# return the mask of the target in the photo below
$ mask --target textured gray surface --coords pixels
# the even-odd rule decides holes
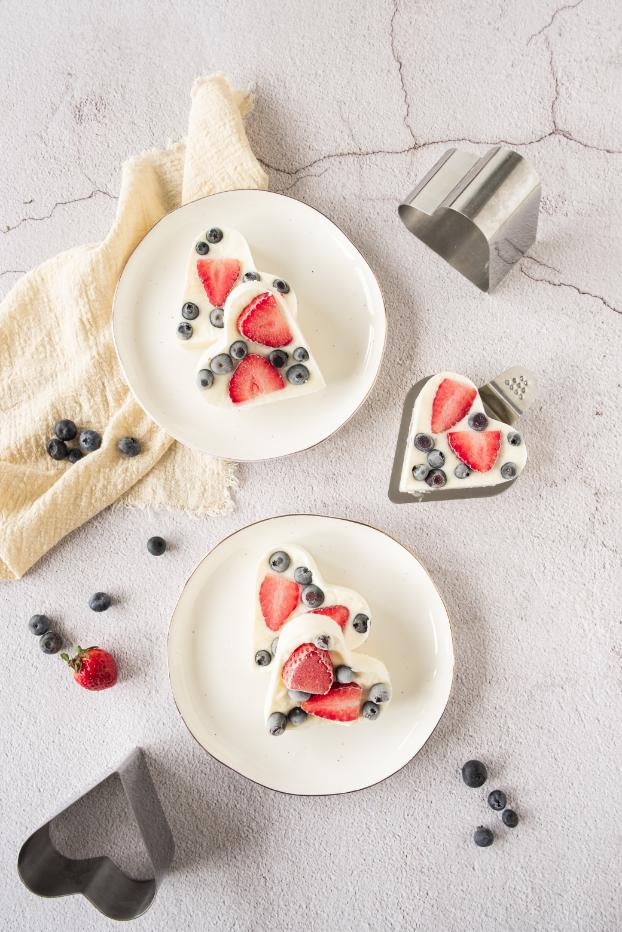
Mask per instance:
[[[297,930],[360,929],[613,930],[622,927],[620,892],[621,635],[619,541],[621,494],[619,460],[622,158],[620,16],[609,1],[418,3],[193,2],[43,3],[3,2],[0,65],[3,106],[2,136],[0,282],[6,289],[21,271],[63,248],[102,237],[112,217],[121,159],[184,134],[190,84],[196,75],[222,68],[239,84],[255,83],[258,103],[249,123],[250,141],[270,171],[271,187],[302,199],[330,215],[362,249],[380,279],[389,317],[389,341],[380,380],[368,403],[336,438],[301,456],[242,469],[236,511],[225,519],[198,519],[111,509],[59,545],[23,581],[0,585],[2,622],[2,818],[0,928],[29,931],[112,928],[82,900],[42,901],[21,888],[14,866],[20,842],[63,801],[139,742],[146,747],[178,845],[177,865],[149,913],[135,924],[139,929]],[[168,695],[165,631],[181,585],[196,561],[222,536],[259,517],[296,510],[350,516],[379,526],[415,549],[438,583],[454,619],[458,671],[449,707],[433,738],[412,764],[384,785],[344,798],[291,799],[255,787],[211,760],[189,738]],[[542,374],[543,397],[523,423],[531,454],[526,473],[510,493],[497,499],[406,507],[392,506],[385,495],[402,397],[414,380],[448,366],[482,382],[516,360]],[[533,160],[544,182],[540,238],[531,255],[492,298],[482,295],[409,237],[396,217],[396,202],[452,141],[467,137],[480,153],[490,143],[505,139]],[[92,696],[78,689],[55,661],[40,655],[25,622],[33,611],[48,611],[72,642],[101,642],[118,653],[123,677],[115,690]],[[482,852],[469,839],[477,823],[498,824],[479,791],[467,791],[457,775],[460,762],[480,754],[521,814],[521,826]],[[107,828],[64,825],[66,845],[99,854]],[[110,589],[117,604],[101,617],[85,605],[94,589]],[[147,556],[145,539],[161,532],[173,545],[159,562]]]

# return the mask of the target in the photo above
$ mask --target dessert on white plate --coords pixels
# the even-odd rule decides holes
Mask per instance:
[[[419,392],[413,409],[400,478],[399,488],[401,492],[417,494],[443,489],[462,489],[486,487],[513,480],[521,473],[526,463],[527,453],[522,435],[512,427],[489,416],[486,412],[477,387],[467,377],[451,372],[443,372],[430,378]]]

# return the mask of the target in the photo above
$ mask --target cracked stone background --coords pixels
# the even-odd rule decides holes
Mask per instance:
[[[254,84],[258,101],[247,125],[253,147],[270,173],[270,187],[312,204],[332,217],[363,251],[378,276],[387,306],[389,338],[380,380],[367,404],[339,434],[318,448],[289,459],[241,468],[234,512],[213,520],[112,508],[66,539],[21,581],[1,584],[2,792],[0,928],[10,930],[112,929],[82,898],[44,901],[23,889],[14,870],[19,846],[33,829],[137,742],[145,747],[177,844],[176,869],[136,928],[147,930],[444,930],[616,930],[622,927],[619,802],[621,761],[620,406],[622,243],[622,13],[610,0],[485,2],[238,0],[102,3],[5,1],[1,4],[0,79],[3,105],[0,187],[0,284],[5,292],[25,270],[63,249],[102,238],[112,221],[122,159],[184,135],[193,77],[222,69],[240,86]],[[448,709],[432,739],[411,764],[391,780],[360,794],[319,800],[287,798],[256,787],[213,761],[190,740],[169,696],[165,646],[168,621],[182,584],[198,560],[224,535],[258,518],[294,510],[350,516],[383,528],[416,551],[439,585],[453,617],[458,670]],[[531,456],[526,473],[509,494],[493,499],[401,507],[385,497],[403,396],[413,382],[444,367],[459,370],[481,383],[516,361],[541,374],[542,397],[523,422]],[[452,143],[479,151],[503,141],[532,160],[543,181],[539,241],[493,297],[481,294],[407,234],[396,214],[397,201]],[[55,659],[40,656],[25,623],[35,610],[50,613],[70,642],[102,642],[118,655],[123,676],[116,689],[93,697],[77,689]],[[57,827],[59,842],[69,854],[113,852],[133,871],[145,868],[124,816],[106,797],[95,814],[85,807]],[[494,786],[504,787],[522,819],[516,831],[499,830],[493,848],[479,851],[470,840],[475,825],[500,825],[481,792],[464,788],[457,768],[472,755],[486,760]],[[110,590],[116,604],[103,618],[90,613],[85,601],[96,588]],[[157,563],[146,553],[145,540],[156,532],[170,540],[170,551]]]

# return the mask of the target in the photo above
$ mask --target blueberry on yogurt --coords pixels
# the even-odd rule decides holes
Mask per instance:
[[[248,345],[245,341],[241,340],[237,340],[232,343],[230,347],[229,352],[232,358],[238,360],[242,360],[248,353]]]
[[[255,661],[256,665],[261,666],[266,666],[270,664],[272,660],[272,656],[269,650],[258,650],[255,654]]]
[[[274,367],[278,369],[283,368],[286,364],[289,357],[288,353],[280,349],[276,349],[271,351],[268,358],[270,362]]]
[[[502,465],[500,471],[501,475],[505,480],[509,480],[513,479],[517,476],[518,472],[517,468],[515,464],[511,462],[507,462]]]
[[[193,329],[192,324],[186,321],[182,321],[177,328],[177,335],[180,340],[187,341],[192,337],[193,333]]]
[[[384,683],[373,684],[369,691],[368,699],[377,704],[381,704],[389,701],[391,697],[390,687]]]
[[[267,725],[270,735],[275,736],[279,736],[283,734],[287,726],[287,718],[282,712],[273,712],[268,718]]]
[[[307,714],[302,708],[298,707],[293,707],[288,713],[288,720],[290,724],[294,726],[298,726],[304,723],[307,718]]]
[[[216,244],[220,242],[223,238],[223,231],[219,228],[214,227],[209,230],[206,235],[206,239],[208,243],[212,244]]]
[[[425,480],[428,486],[432,488],[441,488],[446,485],[447,479],[445,472],[441,469],[433,469],[428,475]]]
[[[325,596],[322,590],[316,584],[309,584],[303,588],[301,595],[302,600],[304,604],[311,608],[318,608],[323,604]]]
[[[346,665],[338,665],[335,670],[335,677],[338,683],[343,684],[347,684],[352,682],[354,674],[352,668]]]
[[[468,423],[472,430],[483,431],[488,427],[488,419],[483,412],[477,412],[469,416]]]
[[[291,700],[298,703],[302,703],[306,701],[311,698],[311,693],[306,692],[297,690],[292,690],[288,690],[288,694]]]
[[[197,375],[197,383],[200,388],[205,389],[209,388],[213,385],[214,381],[214,376],[213,372],[209,369],[200,369]]]
[[[287,570],[290,564],[290,556],[284,551],[276,551],[270,555],[268,562],[272,570],[275,572],[281,573]]]
[[[219,353],[211,361],[210,368],[215,375],[227,374],[233,370],[233,362],[230,355],[226,353]]]
[[[309,358],[309,353],[305,347],[300,346],[294,349],[292,354],[294,359],[297,362],[306,362]]]
[[[191,302],[187,302],[183,304],[181,313],[184,320],[191,321],[196,319],[199,315],[199,307],[195,303]]]
[[[248,271],[244,273],[243,278],[244,281],[260,281],[261,277],[259,273],[255,271]]]
[[[209,246],[207,242],[203,241],[198,241],[195,246],[195,250],[200,256],[206,255],[209,251]]]
[[[305,586],[311,584],[312,580],[312,574],[309,568],[303,566],[295,567],[294,574],[294,580],[299,584]]]
[[[310,373],[308,368],[302,364],[297,363],[287,369],[286,376],[290,383],[296,385],[301,385],[307,382],[310,376]]]
[[[434,446],[434,440],[430,435],[423,433],[417,433],[414,438],[414,446],[419,450],[423,452],[428,452],[432,450]]]
[[[224,328],[224,309],[221,307],[215,307],[210,311],[209,318],[212,325],[217,328],[220,329]]]
[[[369,616],[363,613],[359,613],[354,616],[353,622],[353,626],[354,630],[361,634],[365,634],[368,630],[369,624]]]
[[[430,471],[430,466],[426,464],[420,464],[413,467],[412,472],[413,478],[418,481],[424,481],[427,477]]]
[[[454,470],[454,475],[459,479],[464,479],[469,477],[471,473],[468,467],[463,463],[459,463]]]
[[[367,700],[363,705],[362,709],[362,713],[363,717],[369,720],[373,720],[377,718],[381,711],[380,707],[377,703]]]
[[[331,641],[330,636],[323,634],[317,636],[314,641],[314,646],[320,650],[328,651],[331,645]]]
[[[288,283],[281,279],[275,279],[273,282],[273,287],[282,294],[286,294],[290,292],[290,287]]]
[[[427,458],[428,463],[431,468],[436,469],[440,469],[445,463],[445,457],[441,450],[433,449],[428,453]]]
[[[520,434],[514,431],[509,433],[507,437],[508,443],[513,446],[520,446],[522,442],[522,438]]]

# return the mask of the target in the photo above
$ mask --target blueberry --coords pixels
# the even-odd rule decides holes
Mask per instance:
[[[445,456],[440,450],[434,449],[428,453],[427,458],[428,464],[434,469],[440,469],[445,463]]]
[[[272,655],[272,656],[276,656],[277,648],[278,650],[278,644],[279,638],[277,635],[272,641],[270,647],[270,651]]]
[[[165,539],[160,536],[153,536],[148,539],[147,546],[148,551],[151,555],[158,556],[162,555],[167,550],[167,544]]]
[[[470,469],[463,463],[459,463],[454,470],[454,475],[459,479],[464,479],[468,477],[471,473]]]
[[[231,357],[226,353],[219,353],[211,361],[211,369],[215,375],[227,374],[233,370],[233,363]]]
[[[244,281],[260,281],[261,277],[259,273],[255,271],[248,271],[244,273],[243,278]]]
[[[262,649],[257,651],[255,655],[255,663],[259,666],[266,666],[270,664],[272,659],[272,656],[269,650]]]
[[[55,435],[59,440],[66,441],[72,441],[77,435],[77,428],[74,422],[68,419],[61,419],[55,424],[54,431]]]
[[[177,335],[180,340],[187,341],[192,337],[193,333],[193,327],[189,322],[183,321],[177,326]]]
[[[294,580],[301,585],[305,586],[310,584],[312,581],[312,573],[308,568],[303,566],[295,567],[294,574]]]
[[[276,349],[269,353],[268,358],[270,362],[275,368],[279,369],[284,367],[288,361],[289,355],[288,353],[280,349]]]
[[[505,792],[498,790],[494,790],[489,793],[487,800],[488,804],[494,811],[502,811],[506,806],[507,801]]]
[[[324,593],[316,584],[309,584],[303,588],[301,595],[302,600],[304,604],[311,608],[317,608],[323,604],[325,597]]]
[[[89,600],[89,607],[96,612],[102,612],[106,610],[110,607],[112,601],[110,595],[104,592],[96,592]]]
[[[522,436],[517,432],[509,432],[507,439],[509,444],[513,446],[520,446],[522,442]]]
[[[46,446],[48,454],[54,459],[59,461],[65,459],[68,455],[69,450],[64,442],[55,437],[48,441]]]
[[[295,702],[301,703],[307,701],[311,697],[311,693],[306,692],[297,690],[288,690],[289,697]]]
[[[209,230],[206,235],[206,240],[211,244],[216,244],[220,242],[223,238],[223,232],[221,229],[214,227]]]
[[[367,701],[363,704],[362,711],[363,717],[370,720],[377,718],[381,710],[379,705],[372,701]]]
[[[338,683],[343,684],[347,684],[352,682],[354,674],[352,668],[346,665],[341,665],[335,668],[335,676]]]
[[[320,650],[326,651],[330,649],[331,643],[330,636],[326,635],[318,635],[314,640],[314,645]]]
[[[389,685],[384,683],[378,683],[371,687],[368,694],[368,699],[377,704],[381,704],[390,700],[391,696],[391,691]]]
[[[286,281],[279,279],[275,279],[273,282],[273,287],[282,294],[286,294],[290,292],[290,287]]]
[[[200,388],[204,389],[209,388],[213,385],[214,381],[214,374],[210,369],[206,368],[207,369],[201,369],[197,374],[197,383]]]
[[[195,319],[199,316],[199,307],[195,303],[191,302],[187,302],[183,304],[181,313],[183,318],[187,321],[191,321]]]
[[[47,654],[54,654],[58,652],[62,646],[62,638],[58,633],[52,630],[49,630],[39,638],[39,645],[42,651]]]
[[[310,376],[310,373],[307,367],[301,364],[295,364],[287,369],[286,376],[289,382],[296,385],[301,385],[307,382]]]
[[[477,788],[481,786],[486,782],[487,776],[487,770],[485,766],[482,762],[473,759],[466,762],[462,768],[462,776],[465,784],[471,788]]]
[[[232,343],[230,347],[229,352],[232,358],[238,360],[242,360],[248,353],[248,345],[245,341],[241,340],[237,340]]]
[[[268,718],[267,725],[269,733],[273,736],[279,736],[283,734],[287,725],[287,718],[282,712],[273,712]]]
[[[32,633],[39,637],[45,634],[49,630],[51,622],[47,616],[42,614],[35,614],[29,619],[28,626]]]
[[[88,453],[96,451],[100,448],[102,441],[101,435],[96,430],[83,430],[79,436],[79,446],[82,451]]]
[[[294,359],[297,362],[306,362],[309,358],[309,353],[305,347],[300,346],[300,347],[295,348],[292,354]]]
[[[503,464],[500,470],[501,475],[504,479],[509,480],[513,479],[517,476],[518,472],[517,468],[515,464],[511,462],[508,462]]]
[[[196,252],[200,255],[206,255],[209,251],[209,246],[207,242],[203,241],[196,242],[195,248]]]
[[[426,464],[420,464],[412,468],[412,475],[415,480],[422,481],[426,479],[430,471],[430,467]]]
[[[480,847],[488,847],[493,843],[494,835],[490,829],[482,826],[479,826],[475,831],[473,837],[475,844]]]
[[[70,463],[74,464],[83,458],[83,454],[81,450],[77,448],[74,448],[69,450],[67,459]]]
[[[281,573],[287,570],[290,564],[290,557],[285,551],[276,551],[270,555],[268,562],[272,570],[276,572]]]
[[[501,817],[504,824],[505,825],[510,828],[515,828],[518,824],[519,819],[517,813],[513,810],[509,809],[505,809],[502,813]]]
[[[353,628],[359,633],[363,634],[368,631],[369,621],[369,617],[363,613],[359,613],[355,615],[353,622]]]
[[[434,446],[434,441],[432,437],[424,433],[417,433],[414,438],[414,446],[419,450],[426,452],[431,451]]]
[[[468,417],[468,423],[471,428],[476,431],[483,431],[487,428],[488,424],[488,419],[483,412],[476,412]]]
[[[441,469],[433,469],[426,478],[426,483],[432,488],[441,488],[446,485],[447,480],[445,472]]]
[[[224,329],[224,309],[221,307],[214,307],[210,312],[209,317],[211,324],[215,327],[219,329]]]
[[[307,713],[303,709],[299,707],[295,707],[290,710],[288,714],[288,722],[294,726],[298,726],[304,723],[307,718]]]
[[[126,436],[119,439],[117,446],[118,449],[121,454],[127,457],[134,457],[140,454],[141,450],[141,444],[139,440],[133,437],[128,437]]]

